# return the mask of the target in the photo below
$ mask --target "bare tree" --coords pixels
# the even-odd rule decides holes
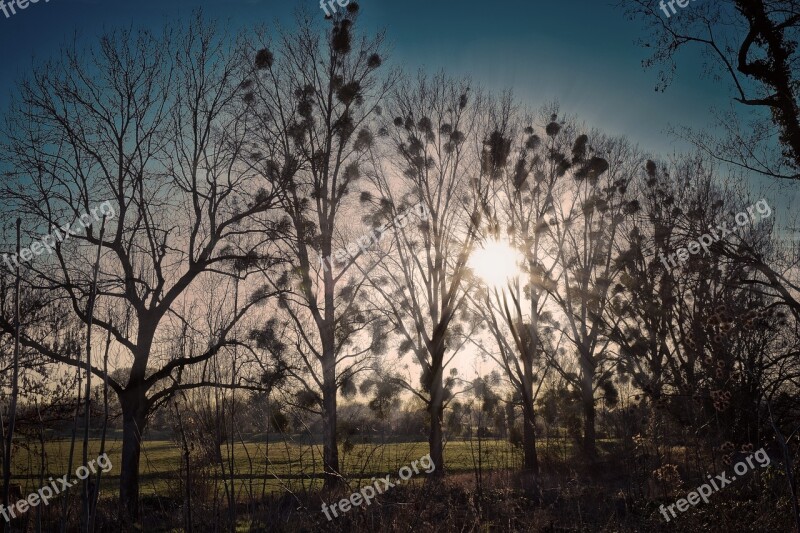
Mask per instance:
[[[797,39],[800,26],[800,8],[794,0],[730,0],[693,4],[678,17],[665,18],[658,8],[658,4],[647,0],[620,3],[630,18],[647,24],[649,37],[641,43],[653,52],[644,62],[645,67],[661,66],[658,89],[665,90],[678,67],[676,58],[683,49],[694,46],[700,47],[706,72],[721,79],[727,79],[735,102],[740,106],[718,116],[718,126],[726,135],[721,139],[684,130],[685,134],[710,157],[772,177],[795,180],[800,179],[800,117],[798,105]],[[774,127],[779,129],[777,143],[774,137]]]
[[[120,487],[121,514],[129,524],[138,520],[139,466],[143,434],[149,413],[167,402],[176,391],[213,385],[230,386],[203,379],[189,383],[181,379],[184,368],[203,363],[229,347],[242,344],[230,334],[252,307],[266,301],[273,293],[259,288],[234,312],[226,312],[214,330],[198,331],[191,355],[178,357],[164,349],[177,326],[195,322],[194,312],[205,306],[220,307],[225,301],[208,301],[194,289],[198,281],[231,278],[224,265],[243,260],[252,269],[267,268],[277,261],[261,243],[276,238],[268,217],[278,198],[279,181],[257,189],[251,169],[243,163],[243,132],[247,123],[240,84],[245,71],[239,44],[229,45],[216,30],[197,19],[183,29],[167,30],[160,36],[146,32],[121,31],[108,34],[84,57],[76,44],[64,49],[59,59],[39,67],[20,87],[19,99],[10,112],[6,126],[9,181],[3,188],[3,197],[22,214],[32,238],[49,232],[50,256],[37,258],[28,265],[38,287],[50,289],[53,300],[66,299],[80,321],[110,332],[128,370],[127,379],[115,379],[93,364],[90,372],[105,379],[120,401],[123,418],[123,441]],[[20,342],[59,363],[79,367],[83,362],[58,350],[56,331],[26,331]],[[91,249],[102,247],[97,288],[97,311],[93,318],[86,311],[91,292]],[[100,238],[98,206],[108,215],[108,236]],[[14,326],[4,315],[0,327],[8,333]],[[257,218],[262,231],[255,235],[251,226]]]
[[[466,299],[469,277],[467,263],[475,241],[482,211],[477,191],[482,180],[479,157],[483,139],[478,120],[479,98],[470,98],[467,81],[450,81],[442,75],[429,78],[421,75],[416,81],[400,85],[388,105],[388,118],[380,133],[387,139],[372,151],[373,191],[365,191],[361,200],[374,209],[370,219],[392,234],[391,252],[379,261],[369,273],[374,291],[381,299],[384,318],[397,330],[401,339],[399,350],[401,354],[411,352],[421,371],[418,387],[409,377],[401,377],[395,373],[389,378],[402,384],[425,403],[430,417],[429,448],[436,468],[433,476],[442,477],[445,471],[443,452],[443,412],[453,395],[454,374],[445,379],[444,373],[478,323],[468,318]],[[420,208],[415,216],[406,211]]]
[[[549,365],[558,346],[553,341],[551,323],[553,319],[548,303],[550,292],[556,289],[553,274],[557,261],[546,265],[543,259],[548,248],[550,214],[554,211],[554,194],[561,175],[547,171],[546,160],[541,152],[542,140],[531,123],[526,125],[511,97],[507,94],[491,114],[491,131],[485,164],[492,178],[485,202],[489,207],[482,230],[484,240],[508,241],[511,247],[521,255],[520,274],[512,277],[505,287],[487,287],[479,293],[474,306],[482,315],[497,344],[497,350],[485,351],[505,372],[522,407],[524,469],[538,474],[539,464],[536,449],[535,404]]]
[[[346,278],[355,258],[342,258],[347,241],[347,216],[353,189],[361,177],[365,146],[371,142],[370,122],[394,78],[381,79],[378,72],[385,59],[382,34],[372,38],[362,37],[354,30],[359,7],[353,1],[329,20],[330,27],[321,33],[313,17],[298,17],[297,32],[279,32],[278,53],[274,56],[267,41],[252,54],[255,68],[245,84],[248,90],[249,112],[255,126],[251,138],[253,164],[265,169],[267,178],[286,180],[286,194],[281,196],[281,207],[291,234],[283,243],[292,265],[283,275],[268,279],[274,288],[287,291],[280,301],[281,321],[266,325],[257,336],[274,337],[273,326],[289,334],[283,363],[301,389],[297,403],[323,417],[323,457],[326,488],[340,483],[340,468],[336,436],[337,420],[337,396],[341,390],[355,392],[354,379],[366,366],[366,359],[380,336],[372,319],[356,300],[365,280]],[[360,333],[373,337],[373,341],[359,347]]]
[[[556,366],[565,378],[580,391],[583,414],[583,451],[588,459],[596,460],[595,393],[599,387],[610,387],[613,375],[612,348],[602,316],[610,310],[614,302],[614,285],[622,269],[616,260],[619,253],[618,242],[626,215],[638,209],[636,200],[628,200],[626,193],[633,169],[630,150],[625,142],[605,138],[599,135],[576,134],[572,126],[564,127],[554,114],[544,130],[548,138],[544,143],[546,166],[545,172],[570,177],[571,184],[563,180],[549,227],[553,236],[549,259],[558,262],[558,287],[552,294],[562,311],[565,324],[559,329],[574,347],[578,361],[579,375]]]

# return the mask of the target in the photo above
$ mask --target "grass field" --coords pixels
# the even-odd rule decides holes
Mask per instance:
[[[248,441],[234,445],[234,477],[238,485],[261,491],[263,481],[266,477],[267,491],[302,490],[317,488],[321,483],[319,475],[322,471],[322,449],[320,445],[305,444],[289,440],[280,442]],[[357,444],[349,450],[340,449],[340,460],[347,477],[353,480],[368,479],[374,476],[390,474],[396,475],[399,469],[428,453],[428,442]],[[483,470],[518,468],[522,462],[522,453],[504,440],[482,440],[480,455],[477,441],[451,441],[445,445],[445,457],[448,473],[473,471],[477,467],[479,454]],[[172,440],[145,440],[140,469],[142,494],[162,494],[178,487],[181,469],[181,451]],[[44,478],[72,473],[82,464],[82,443],[76,442],[71,469],[69,465],[70,440],[55,440],[45,443],[46,464]],[[38,447],[19,447],[15,453],[14,479],[26,490],[34,490],[40,486],[40,463]],[[228,466],[229,450],[225,445],[221,447],[224,466],[209,458],[201,458],[197,450],[192,466],[192,475],[205,475],[220,480],[232,477]],[[106,441],[106,451],[113,465],[112,471],[103,475],[103,492],[115,491],[120,471],[121,440],[115,438]],[[88,460],[96,458],[100,449],[100,441],[95,439],[90,441]]]

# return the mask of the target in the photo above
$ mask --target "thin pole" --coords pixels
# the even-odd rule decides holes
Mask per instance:
[[[97,291],[97,285],[106,219],[105,213],[102,220],[95,261],[93,268],[93,276],[90,294],[87,305],[86,363],[85,372],[86,372],[84,422],[83,457],[83,464],[85,468],[88,463],[88,455],[90,424],[91,394],[91,347],[93,316]],[[83,481],[82,500],[84,527],[84,531],[89,532],[91,519],[91,497],[90,490],[91,476],[87,476]]]
[[[13,434],[14,436],[18,393],[19,369],[20,334],[20,284],[21,274],[19,261],[16,261],[15,292],[14,315],[15,339],[13,362],[12,385],[12,391],[9,410],[9,422],[8,431],[6,435],[3,474],[4,478],[3,499],[4,508],[8,508],[10,503],[10,488]],[[16,253],[18,258],[21,250],[21,218],[16,219]],[[9,521],[4,521],[4,531],[8,531],[10,527]]]

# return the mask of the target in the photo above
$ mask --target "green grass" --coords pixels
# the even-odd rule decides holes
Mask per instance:
[[[251,441],[234,445],[234,474],[239,485],[255,486],[259,492],[266,472],[267,492],[317,488],[321,480],[310,478],[322,472],[322,447],[318,444],[304,444],[296,442],[278,442]],[[340,446],[340,459],[343,470],[349,478],[354,479],[390,474],[396,475],[398,470],[428,453],[427,442],[358,444],[347,450]],[[182,452],[172,440],[145,440],[140,467],[142,494],[163,493],[171,488],[177,490],[181,468]],[[73,472],[82,464],[82,442],[76,442],[71,469],[69,465],[70,440],[55,440],[45,443],[46,465],[45,478]],[[26,490],[35,490],[39,485],[39,446],[29,448],[20,445],[15,452],[14,479]],[[521,464],[522,454],[503,440],[484,440],[482,444],[482,460],[484,469],[516,468]],[[445,459],[448,472],[465,472],[474,470],[478,455],[477,442],[453,441],[445,445]],[[224,444],[221,452],[225,463],[224,467],[207,458],[201,458],[199,450],[195,451],[192,468],[193,476],[208,475],[218,478],[230,476],[227,459],[230,451]],[[104,475],[104,489],[114,489],[120,472],[121,439],[116,439],[106,441],[106,451],[113,465],[112,471]],[[99,439],[90,440],[88,460],[96,458],[100,449]]]

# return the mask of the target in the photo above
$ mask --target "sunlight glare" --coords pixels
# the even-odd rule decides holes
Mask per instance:
[[[476,276],[482,280],[489,288],[502,288],[514,277],[520,274],[519,266],[523,261],[522,255],[505,240],[493,240],[485,241],[482,246],[474,251],[468,262],[468,266],[472,269]]]

